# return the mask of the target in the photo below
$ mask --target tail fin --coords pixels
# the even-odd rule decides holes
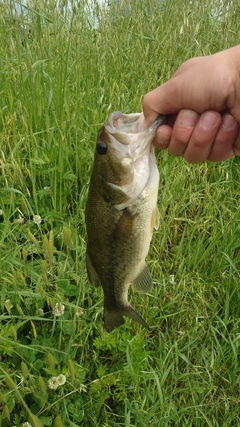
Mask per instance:
[[[126,309],[123,314],[126,316],[131,318],[139,323],[148,330],[150,330],[150,328],[146,322],[145,321],[134,308],[130,305]]]
[[[126,306],[120,309],[110,310],[109,309],[105,307],[104,314],[104,325],[107,332],[110,332],[116,328],[124,324],[124,320],[123,316],[126,316],[131,318],[139,323],[143,326],[148,330],[150,330],[149,326],[148,325],[144,320],[131,305]]]
[[[109,309],[105,307],[104,312],[104,325],[107,332],[111,332],[112,331],[116,328],[124,324],[124,319],[121,311],[117,309],[113,310],[109,310]]]

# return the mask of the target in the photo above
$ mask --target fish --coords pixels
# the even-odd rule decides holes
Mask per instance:
[[[106,331],[110,332],[124,323],[124,316],[128,317],[136,321],[149,330],[149,326],[128,301],[128,292],[130,285],[135,290],[141,293],[149,293],[152,288],[152,278],[145,260],[148,253],[154,229],[159,229],[159,213],[157,205],[159,178],[159,173],[153,147],[151,143],[159,126],[166,122],[166,116],[160,115],[150,126],[146,126],[143,113],[125,114],[118,111],[110,114],[108,119],[98,132],[86,206],[86,228],[87,232],[86,265],[89,281],[94,286],[102,285],[104,296],[104,326]]]

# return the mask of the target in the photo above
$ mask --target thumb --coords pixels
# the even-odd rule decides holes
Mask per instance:
[[[142,104],[143,112],[147,125],[149,125],[156,119],[159,114],[167,115],[177,113],[183,108],[179,91],[179,87],[175,83],[174,78],[171,78],[170,80],[148,93],[144,96]]]

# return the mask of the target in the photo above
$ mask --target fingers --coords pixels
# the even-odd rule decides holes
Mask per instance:
[[[182,156],[184,153],[190,141],[192,133],[199,120],[199,114],[191,110],[181,110],[177,116],[176,115],[168,116],[168,125],[163,125],[158,128],[155,138],[153,142],[155,146],[159,149],[163,149],[168,147],[170,154],[177,156]]]
[[[160,126],[154,140],[154,145],[161,149],[168,148],[170,154],[177,156],[183,156],[189,163],[198,163],[206,160],[217,161],[222,161],[233,156],[240,154],[240,134],[238,122],[231,114],[227,113],[222,116],[217,111],[211,110],[205,112],[201,115],[191,110],[181,110],[178,115],[173,124]]]
[[[169,153],[178,156],[183,156],[185,152],[188,148],[190,141],[192,141],[192,135],[194,131],[197,126],[199,119],[199,114],[194,111],[190,110],[181,110],[178,115],[173,128],[172,137],[169,146]]]
[[[184,152],[184,157],[188,162],[192,163],[196,163],[205,161],[209,156],[212,150],[212,146],[219,130],[222,120],[221,114],[216,111],[207,111],[201,115],[190,137],[189,143],[188,143]],[[175,130],[178,131],[178,129]]]
[[[233,155],[235,156],[239,156],[240,154],[240,128],[238,131],[238,134],[234,142],[233,147]]]
[[[164,125],[159,126],[155,137],[152,142],[159,150],[165,149],[168,147],[172,134],[172,127],[164,124]]]
[[[236,146],[237,141],[236,141],[239,131],[239,126],[236,120],[229,114],[225,114],[222,118],[222,122],[214,141],[211,152],[209,155],[208,159],[212,161],[222,161],[233,156],[238,154],[234,152],[234,145]]]

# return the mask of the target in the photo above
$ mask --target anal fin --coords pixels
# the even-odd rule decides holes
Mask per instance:
[[[132,283],[132,285],[133,289],[137,291],[137,292],[144,293],[150,292],[152,289],[152,278],[150,272],[146,263],[144,263],[144,266],[140,273],[135,279]]]

